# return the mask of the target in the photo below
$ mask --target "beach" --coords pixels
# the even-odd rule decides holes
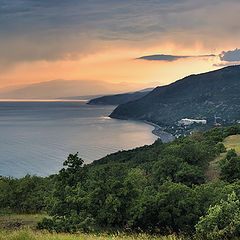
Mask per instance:
[[[162,127],[161,127],[158,125],[154,123],[144,120],[143,122],[150,125],[154,127],[154,130],[151,132],[155,135],[159,137],[162,141],[164,143],[172,141],[175,139],[173,135],[167,132],[163,131]]]

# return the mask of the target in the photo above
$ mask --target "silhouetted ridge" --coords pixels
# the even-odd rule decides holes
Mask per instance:
[[[101,105],[116,105],[123,104],[128,102],[133,101],[145,96],[146,95],[151,91],[149,90],[150,91],[146,91],[140,92],[142,91],[137,92],[120,94],[104,96],[92,99],[88,102],[88,104]]]

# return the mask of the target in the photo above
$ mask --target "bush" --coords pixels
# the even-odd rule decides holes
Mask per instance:
[[[38,212],[43,211],[46,205],[45,202],[45,198],[49,196],[53,186],[51,177],[45,178],[34,176],[26,175],[25,177],[17,179],[14,178],[0,177],[0,210],[6,209],[10,209],[9,210],[14,212],[29,213],[34,213]]]
[[[226,157],[222,159],[219,163],[220,167],[220,179],[232,183],[237,180],[240,179],[240,157],[238,157],[235,151],[235,150],[231,149],[233,150],[228,151]]]
[[[224,137],[227,137],[231,135],[235,135],[240,134],[240,124],[236,125],[234,125],[226,128],[224,132]]]
[[[229,193],[227,201],[221,200],[220,204],[216,204],[214,207],[210,206],[209,210],[205,216],[200,218],[199,222],[195,226],[197,234],[200,239],[232,239],[235,237],[240,237],[240,202],[234,191],[231,195]]]

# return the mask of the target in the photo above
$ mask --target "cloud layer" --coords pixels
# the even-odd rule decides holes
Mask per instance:
[[[217,42],[220,46],[223,42],[230,42],[235,41],[232,36],[236,39],[240,38],[239,17],[240,6],[238,0],[200,0],[129,0],[92,0],[88,1],[84,0],[43,0],[39,1],[33,0],[0,0],[0,20],[1,24],[0,29],[1,40],[0,45],[0,64],[8,64],[29,61],[54,61],[68,57],[73,58],[81,56],[115,44],[117,47],[120,43],[133,47],[149,46],[156,44],[171,42],[177,44],[193,45],[197,43],[211,47],[215,47]]]

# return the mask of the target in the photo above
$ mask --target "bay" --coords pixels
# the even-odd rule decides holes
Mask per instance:
[[[126,150],[152,143],[158,138],[151,133],[154,127],[141,122],[118,120],[107,117],[113,110],[115,106],[99,106],[87,105],[86,102],[78,101],[47,101],[0,101],[0,175],[5,176],[22,177],[28,174],[42,176],[46,176],[56,173],[62,168],[62,164],[69,154],[79,152],[79,156],[84,159],[84,163],[89,163],[111,153],[121,150]]]

